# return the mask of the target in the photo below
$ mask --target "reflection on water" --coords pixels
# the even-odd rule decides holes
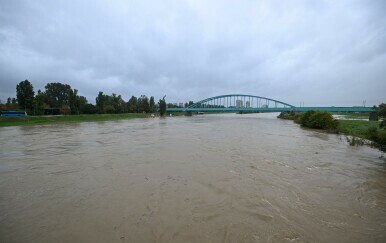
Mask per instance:
[[[0,128],[0,242],[292,242],[384,242],[386,238],[386,171],[377,151],[367,147],[351,147],[338,136],[302,129],[292,122],[275,119],[275,114],[257,114],[243,115],[228,114],[160,119],[140,119],[123,121],[5,128]]]

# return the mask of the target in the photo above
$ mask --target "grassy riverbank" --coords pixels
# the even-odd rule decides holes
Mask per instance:
[[[53,124],[56,123],[66,123],[87,122],[106,121],[126,119],[140,118],[144,118],[149,117],[149,114],[137,113],[127,113],[123,114],[105,114],[83,115],[74,115],[52,116],[38,116],[16,117],[0,117],[0,127],[10,126],[31,125]]]
[[[386,131],[380,128],[380,121],[373,121],[365,120],[363,115],[351,115],[342,114],[339,120],[334,119],[332,115],[328,112],[308,111],[303,113],[287,112],[283,112],[277,117],[283,119],[291,120],[305,127],[324,130],[330,132],[347,135],[351,145],[368,143],[365,140],[371,141],[372,145],[380,149],[381,151],[386,152]]]
[[[353,136],[366,139],[370,139],[368,136],[368,132],[369,128],[374,127],[379,128],[379,122],[377,121],[356,120],[339,120],[338,131],[339,133]]]

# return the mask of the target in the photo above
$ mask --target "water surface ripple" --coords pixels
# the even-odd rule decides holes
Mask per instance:
[[[386,171],[378,151],[367,147],[351,147],[339,136],[302,129],[292,122],[276,119],[274,114],[256,114],[246,115],[227,114],[159,119],[141,119],[107,122],[0,128],[0,242],[236,242],[386,242]]]

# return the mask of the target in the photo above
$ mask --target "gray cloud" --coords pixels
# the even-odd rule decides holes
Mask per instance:
[[[386,82],[386,21],[384,1],[246,1],[127,1],[123,0],[109,1],[102,0],[96,1],[13,1],[0,1],[0,98],[14,97],[16,84],[22,80],[29,79],[36,89],[43,89],[47,82],[57,81],[69,84],[92,102],[99,91],[121,94],[126,100],[132,95],[148,94],[159,98],[166,94],[169,102],[184,102],[221,94],[244,93],[274,98],[296,105],[302,100],[307,105],[360,105],[364,99],[370,105],[385,102]]]

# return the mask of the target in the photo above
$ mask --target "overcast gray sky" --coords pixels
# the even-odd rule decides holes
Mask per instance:
[[[157,100],[165,94],[168,102],[196,101],[216,95],[236,93],[257,95],[276,99],[295,105],[303,101],[306,106],[344,106],[361,105],[364,99],[369,106],[386,101],[386,0],[343,0],[319,1],[301,0],[287,1],[279,0],[255,1],[249,0],[219,1],[197,0],[154,1],[140,0],[136,1],[124,0],[46,0],[0,0],[0,99],[4,102],[7,97],[16,97],[16,85],[22,80],[28,79],[34,86],[35,90],[43,89],[47,82],[60,82],[69,84],[93,103],[98,92],[121,94],[126,101],[133,95],[153,95]]]

